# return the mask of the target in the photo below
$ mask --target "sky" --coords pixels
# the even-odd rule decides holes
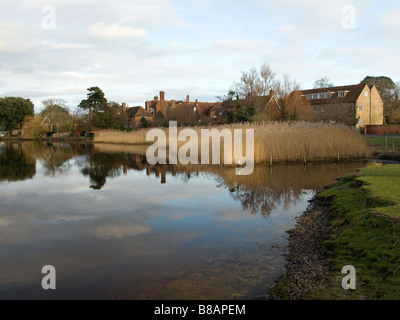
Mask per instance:
[[[144,106],[145,102],[164,91],[167,100],[185,100],[187,95],[200,101],[218,101],[217,97],[226,95],[234,82],[239,80],[242,72],[254,68],[258,69],[266,62],[280,79],[286,73],[305,89],[312,88],[314,80],[327,76],[335,86],[357,84],[367,76],[386,76],[400,82],[400,2],[396,0],[373,1],[369,0],[304,0],[300,1],[290,0],[269,1],[265,0],[195,0],[191,1],[173,0],[0,0],[0,97],[15,96],[32,99],[37,113],[43,108],[42,101],[48,99],[64,99],[72,112],[86,96],[88,87],[99,86],[109,101],[126,102],[130,106]]]

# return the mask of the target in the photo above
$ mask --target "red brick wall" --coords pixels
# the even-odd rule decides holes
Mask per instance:
[[[386,126],[380,125],[368,125],[366,126],[365,127],[365,133],[368,134],[400,134],[400,125],[390,125]]]

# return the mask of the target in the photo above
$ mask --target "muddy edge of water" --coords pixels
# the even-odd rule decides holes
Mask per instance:
[[[279,289],[290,290],[290,300],[300,300],[309,293],[324,289],[326,284],[326,279],[329,272],[329,264],[322,247],[322,243],[328,239],[329,234],[327,225],[329,220],[328,209],[323,203],[314,197],[311,201],[308,208],[300,217],[296,218],[297,222],[295,228],[286,232],[289,234],[289,241],[284,253],[287,261],[286,268],[286,272],[277,279],[275,283],[268,292],[266,298],[268,300],[278,300],[282,298],[276,295],[275,286],[287,286]]]

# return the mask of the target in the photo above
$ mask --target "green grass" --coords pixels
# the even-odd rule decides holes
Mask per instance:
[[[361,171],[364,176],[360,176],[359,180],[364,182],[363,188],[369,191],[371,198],[378,198],[387,205],[381,207],[377,207],[372,210],[374,211],[396,217],[400,217],[400,165],[387,165],[379,167],[369,167],[365,168]]]
[[[400,299],[400,219],[400,165],[385,165],[380,167],[371,166],[361,170],[360,175],[348,176],[338,184],[322,192],[317,197],[322,200],[330,202],[330,213],[331,217],[330,228],[332,233],[329,240],[324,243],[324,247],[330,260],[331,272],[326,290],[312,294],[309,299],[357,299],[380,300]],[[353,291],[344,291],[341,286],[341,269],[347,265],[353,265],[357,271],[357,289]]]
[[[317,199],[329,207],[329,214],[330,218],[328,239],[322,244],[329,262],[330,271],[325,289],[308,295],[302,299],[345,300],[400,300],[400,294],[400,165],[368,166],[356,174],[344,177],[341,181],[334,185],[329,186],[317,195]],[[341,283],[344,276],[341,272],[342,268],[350,264],[356,268],[357,290],[344,290]],[[288,299],[290,295],[290,288],[288,279],[278,281],[276,288],[282,299]]]
[[[375,137],[365,137],[365,139],[369,148],[375,152],[381,152],[390,150],[395,151],[400,149],[400,136],[399,138],[395,138]]]

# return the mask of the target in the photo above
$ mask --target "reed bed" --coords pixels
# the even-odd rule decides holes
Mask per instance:
[[[228,129],[232,132],[232,137],[234,129],[241,129],[243,134],[242,139],[242,144],[243,156],[246,152],[246,129],[254,129],[254,163],[308,162],[323,161],[337,161],[347,159],[358,159],[365,158],[367,153],[367,147],[365,141],[356,130],[340,124],[335,124],[300,122],[287,123],[275,122],[262,124],[236,124],[213,127],[196,127],[190,128],[195,130],[200,140],[202,129],[206,129],[210,130],[215,128],[219,130]],[[130,132],[125,132],[109,131],[100,133],[95,137],[94,142],[137,145],[149,145],[154,143],[146,140],[146,135],[149,129],[141,129],[141,130]],[[224,163],[224,158],[223,143],[221,139],[221,163]],[[167,148],[168,146],[168,128],[163,128],[167,138]],[[178,142],[178,150],[184,144],[189,145],[185,142]],[[199,155],[201,154],[200,145],[200,141],[196,145],[199,149]],[[181,130],[189,128],[178,128],[178,135]],[[238,147],[237,142],[233,149]]]
[[[140,145],[146,145],[151,144],[146,139],[146,135],[149,129],[138,129],[140,130],[130,132],[110,130],[100,132],[95,135],[94,142],[106,143],[115,144]]]

